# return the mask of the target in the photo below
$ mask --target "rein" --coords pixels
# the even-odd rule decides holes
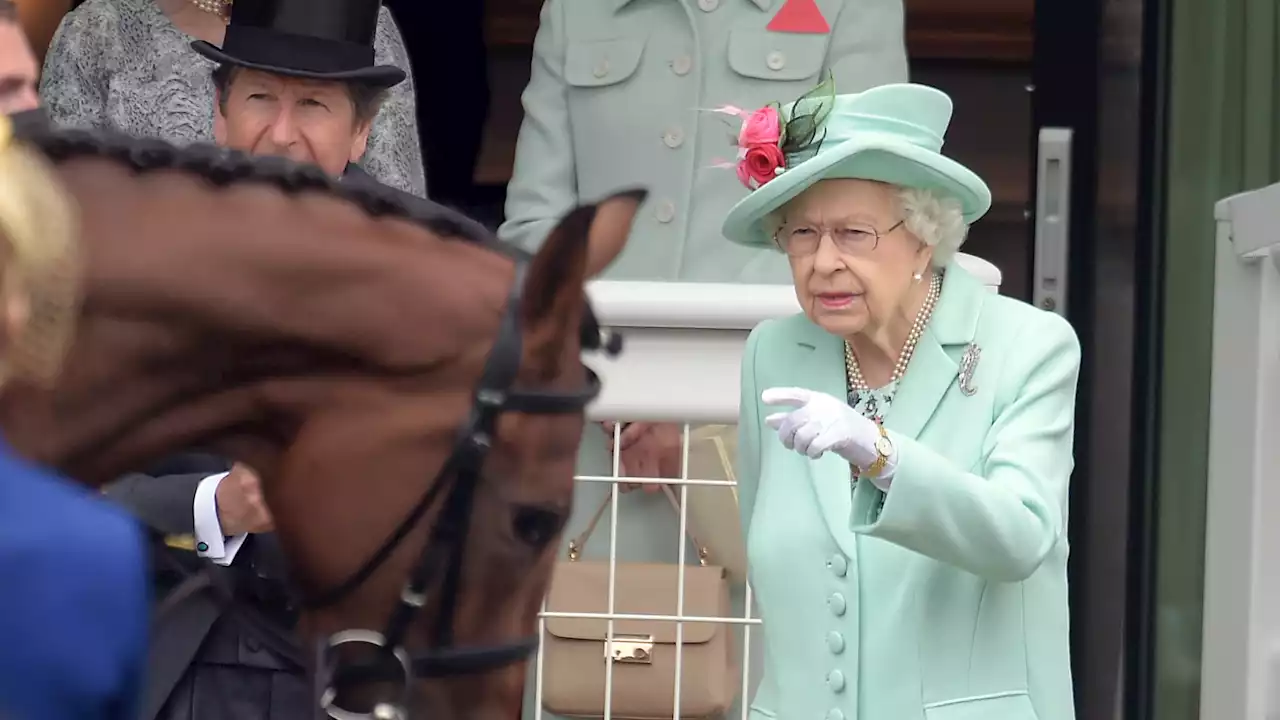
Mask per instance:
[[[404,720],[414,680],[486,672],[522,661],[537,647],[537,636],[517,638],[495,646],[456,646],[452,624],[461,591],[461,573],[475,492],[493,442],[498,421],[503,413],[578,414],[600,393],[600,379],[587,367],[587,384],[567,394],[515,386],[524,348],[519,314],[530,255],[496,240],[480,225],[452,211],[426,203],[407,205],[400,197],[379,187],[341,185],[318,169],[277,158],[258,158],[209,144],[178,148],[165,142],[102,132],[54,129],[43,122],[23,122],[16,133],[56,162],[80,156],[96,156],[116,160],[139,172],[174,169],[192,172],[221,187],[241,180],[267,182],[289,193],[319,189],[355,202],[372,215],[399,217],[414,221],[438,235],[477,243],[513,259],[516,268],[506,307],[475,392],[469,417],[461,424],[451,452],[424,493],[376,552],[341,583],[303,602],[303,608],[314,610],[332,606],[366,583],[422,521],[429,509],[440,504],[440,516],[404,583],[398,602],[381,630],[355,629],[342,630],[319,643],[314,663],[320,709],[335,720]],[[280,655],[303,666],[300,649],[250,608],[239,603],[222,575],[211,569],[193,574],[182,567],[184,592],[195,592],[207,583],[239,621]],[[338,690],[376,682],[395,682],[396,696],[376,703],[371,713],[359,713],[336,706]],[[619,354],[622,336],[603,332],[588,302],[579,329],[582,350]],[[406,636],[413,621],[431,599],[438,601],[432,636],[435,646],[413,654],[406,647]],[[344,665],[337,654],[340,647],[364,644],[376,650],[373,661]],[[595,209],[579,208],[567,219],[589,227]],[[430,597],[426,588],[438,581],[439,596]]]

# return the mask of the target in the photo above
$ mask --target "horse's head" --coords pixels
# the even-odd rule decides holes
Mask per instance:
[[[621,253],[642,194],[628,192],[569,213],[532,258],[515,258],[477,226],[438,207],[411,207],[376,192],[336,184],[314,169],[197,148],[34,126],[28,138],[54,163],[58,179],[78,211],[83,250],[82,292],[49,295],[84,298],[63,371],[52,389],[14,382],[0,392],[0,427],[15,450],[96,487],[173,452],[202,446],[259,470],[298,592],[305,598],[302,632],[313,641],[347,641],[320,659],[321,672],[336,665],[334,706],[370,713],[379,702],[415,708],[414,717],[508,718],[518,707],[526,658],[562,526],[569,513],[577,448],[594,379],[580,363],[580,352],[600,339],[587,311],[584,283]],[[50,358],[63,347],[60,333],[32,346]],[[407,690],[399,658],[419,657]],[[32,305],[32,318],[64,304]]]
[[[586,306],[585,282],[607,266],[623,248],[642,193],[623,193],[565,216],[532,260],[515,262],[515,272],[472,279],[475,295],[451,300],[495,309],[474,343],[426,377],[393,379],[344,394],[332,408],[312,416],[298,432],[267,491],[278,534],[292,561],[298,588],[312,598],[303,620],[307,636],[337,645],[321,663],[321,673],[337,668],[332,707],[371,713],[379,702],[398,704],[401,664],[413,665],[418,681],[407,703],[417,717],[464,717],[508,719],[519,705],[524,679],[523,661],[534,646],[537,613],[549,583],[560,532],[570,513],[574,470],[586,407],[599,385],[580,360]],[[379,655],[378,646],[403,647],[404,656]],[[376,670],[372,676],[349,672],[353,664]]]

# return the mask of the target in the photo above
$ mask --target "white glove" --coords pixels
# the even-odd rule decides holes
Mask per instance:
[[[816,459],[828,451],[834,452],[856,467],[865,470],[880,458],[874,447],[881,435],[877,424],[858,413],[844,401],[820,392],[791,387],[766,389],[760,398],[767,405],[787,405],[796,409],[771,414],[766,417],[766,423],[775,430],[784,446]],[[886,480],[892,477],[897,458],[896,451],[873,481]]]

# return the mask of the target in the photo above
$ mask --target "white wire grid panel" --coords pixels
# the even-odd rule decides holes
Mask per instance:
[[[662,622],[675,624],[672,718],[679,720],[682,688],[690,680],[683,670],[686,624],[718,623],[732,629],[731,638],[736,638],[735,666],[740,670],[736,707],[742,720],[748,718],[752,679],[752,634],[762,621],[752,616],[751,587],[745,584],[742,615],[686,615],[685,567],[690,566],[688,552],[690,488],[731,488],[734,507],[717,509],[736,515],[736,484],[733,471],[734,449],[713,434],[706,436],[701,424],[735,425],[738,417],[739,372],[742,350],[750,330],[765,319],[793,315],[800,310],[790,285],[749,285],[600,281],[588,288],[594,307],[604,324],[625,333],[624,351],[618,359],[584,358],[604,379],[603,393],[588,411],[592,421],[676,422],[684,426],[679,477],[665,478],[623,477],[617,454],[612,457],[612,471],[606,475],[577,475],[578,483],[629,484],[660,483],[675,488],[679,497],[679,534],[674,614],[617,613],[618,532],[620,493],[614,491],[608,504],[609,528],[608,581],[606,612],[569,612],[543,609],[540,615],[533,712],[524,717],[544,718],[543,698],[548,620],[575,618],[606,621],[604,646],[598,656],[604,667],[604,687],[600,687],[604,720],[612,720],[615,664],[605,659],[613,656],[616,622]],[[961,254],[958,262],[996,292],[1002,279],[998,269],[982,259]],[[709,451],[705,442],[714,449],[716,478],[690,474],[691,447]],[[741,537],[733,539],[740,555],[744,555]],[[614,430],[616,447],[621,427]]]
[[[752,600],[749,584],[745,588],[744,613],[740,616],[686,614],[686,566],[698,566],[698,557],[689,558],[688,542],[679,542],[675,597],[675,614],[645,614],[618,612],[618,542],[619,504],[627,501],[622,493],[613,492],[608,504],[609,530],[608,590],[606,611],[602,613],[557,611],[549,609],[544,601],[539,623],[540,642],[536,657],[535,682],[536,719],[543,717],[546,640],[548,636],[547,620],[558,618],[594,619],[606,621],[605,644],[599,658],[604,667],[604,687],[600,688],[606,720],[613,717],[614,679],[615,663],[605,659],[614,656],[615,624],[628,621],[649,623],[658,622],[672,623],[675,627],[674,656],[674,672],[665,679],[673,688],[672,709],[681,708],[681,689],[690,682],[690,674],[684,671],[685,625],[699,623],[714,623],[732,628],[731,637],[736,639],[735,665],[740,670],[737,693],[743,720],[747,715],[747,703],[742,701],[750,695],[751,633],[745,631],[745,627],[761,624],[751,613]],[[628,484],[635,483],[664,484],[675,487],[679,500],[679,538],[690,536],[689,486],[736,488],[736,481],[729,479],[690,477],[690,448],[696,444],[695,429],[686,423],[683,427],[680,478],[629,477],[622,475],[618,455],[614,453],[612,474],[607,476],[580,475],[574,479],[582,483]],[[725,451],[720,457],[727,475],[732,476],[730,451]],[[618,445],[621,429],[619,425],[614,432],[614,444]],[[717,446],[719,438],[706,438]],[[672,716],[677,719],[681,716],[677,710]],[[735,513],[737,508],[721,508]]]

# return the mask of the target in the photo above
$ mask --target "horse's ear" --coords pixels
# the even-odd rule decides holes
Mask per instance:
[[[550,233],[532,260],[525,281],[522,303],[522,319],[527,331],[529,349],[546,372],[553,372],[566,342],[576,336],[585,304],[585,283],[604,269],[620,254],[626,243],[635,214],[647,194],[643,191],[627,191],[612,196],[598,204],[578,207],[568,213]]]
[[[631,190],[616,194],[597,204],[595,217],[590,226],[588,257],[586,272],[586,278],[594,278],[611,264],[620,255],[628,240],[636,213],[647,196],[647,192],[643,190]]]

